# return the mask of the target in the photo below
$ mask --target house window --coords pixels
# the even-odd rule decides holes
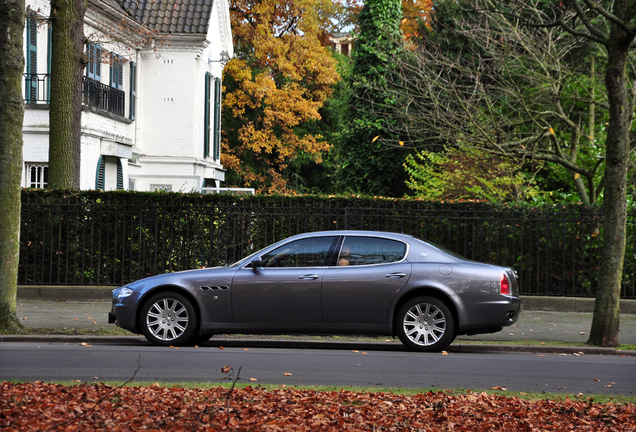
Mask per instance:
[[[93,43],[87,43],[87,51],[88,63],[86,67],[86,76],[91,79],[98,81],[101,81],[101,57],[102,49],[100,45]]]
[[[212,76],[209,72],[205,72],[205,81],[204,104],[204,140],[203,157],[210,157],[210,126],[211,108],[210,104],[211,88],[211,82]]]
[[[120,158],[109,156],[100,156],[97,166],[95,189],[102,190],[123,190],[123,170]]]
[[[44,164],[30,164],[26,163],[27,183],[27,187],[32,188],[46,188],[48,184],[48,165]]]
[[[110,75],[109,84],[110,86],[119,90],[123,90],[123,57],[117,54],[111,53]]]
[[[219,161],[220,157],[221,135],[221,91],[222,93],[221,78],[214,78],[214,143],[214,158]]]

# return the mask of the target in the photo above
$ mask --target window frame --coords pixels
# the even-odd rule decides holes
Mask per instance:
[[[25,162],[26,180],[26,188],[43,189],[48,188],[48,163],[42,162]],[[32,174],[33,169],[37,169],[40,168],[41,170],[39,173],[40,179],[36,179],[34,183],[32,180]]]
[[[310,268],[329,267],[329,261],[333,251],[334,245],[338,243],[339,235],[325,235],[327,236],[313,237],[309,237],[295,240],[284,244],[263,254],[260,258],[263,262],[263,269],[287,269]],[[332,239],[324,252],[324,256],[320,265],[298,266],[287,266],[271,265],[267,262],[273,259],[272,263],[276,262],[278,255],[284,254],[283,259],[286,259],[295,252],[297,254],[303,250],[284,253],[298,243],[309,243],[327,239]]]
[[[335,266],[340,267],[359,267],[377,265],[386,265],[400,263],[406,260],[409,250],[409,245],[407,242],[400,240],[386,237],[372,236],[358,236],[346,235],[339,246],[337,257],[335,261]],[[348,246],[347,241],[351,239],[353,242],[356,239],[364,239],[397,243],[402,244],[404,248],[401,258],[394,261],[386,261],[365,263],[361,264],[352,263],[350,258],[348,264],[340,264],[340,260],[344,258],[343,254],[343,250]]]

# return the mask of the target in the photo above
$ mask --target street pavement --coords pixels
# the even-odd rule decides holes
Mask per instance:
[[[471,336],[459,336],[454,343],[454,347],[463,345],[482,344],[486,343],[490,346],[499,342],[517,342],[517,345],[527,345],[526,342],[543,342],[547,344],[556,342],[569,343],[584,343],[588,340],[592,319],[592,313],[588,312],[524,310],[516,324],[497,333]],[[59,301],[27,299],[17,299],[17,315],[22,325],[27,328],[67,330],[71,333],[75,330],[117,329],[117,333],[123,337],[138,336],[108,323],[108,314],[111,304],[108,300]],[[619,343],[623,344],[636,345],[636,314],[621,314],[620,321]],[[237,343],[241,339],[272,339],[267,336],[254,337],[248,336],[229,336],[219,335],[214,337],[210,343]],[[21,336],[0,336],[0,341],[14,341]],[[30,336],[31,340],[52,338],[56,335]],[[346,342],[346,338],[336,338],[341,342]],[[105,339],[113,336],[97,336]],[[81,338],[86,339],[86,336],[74,336]]]

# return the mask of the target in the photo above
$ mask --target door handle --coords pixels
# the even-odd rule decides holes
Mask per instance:
[[[402,278],[406,276],[406,274],[402,273],[388,273],[390,274],[386,274],[385,277],[390,278]]]
[[[299,279],[304,280],[314,280],[319,278],[319,276],[314,274],[308,274],[310,275],[299,276]]]

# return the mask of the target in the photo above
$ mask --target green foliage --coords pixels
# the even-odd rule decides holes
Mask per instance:
[[[559,27],[529,27],[513,17],[526,14],[536,20],[550,19],[544,15],[546,6],[539,1],[499,3],[488,0],[444,0],[436,3],[428,26],[422,28],[410,42],[408,56],[393,68],[393,75],[389,76],[397,109],[386,124],[392,126],[391,132],[401,136],[406,146],[436,148],[451,145],[478,149],[487,154],[506,156],[521,166],[520,174],[528,179],[536,175],[536,185],[552,195],[532,196],[527,198],[557,201],[557,197],[573,202],[594,203],[602,195],[605,162],[603,158],[609,114],[603,76],[606,53],[584,39],[574,37]]]
[[[351,58],[333,51],[332,55],[338,62],[337,72],[343,78],[335,84],[331,95],[319,110],[320,119],[304,123],[295,128],[295,133],[300,136],[308,135],[321,136],[323,141],[333,144],[332,149],[337,147],[343,139],[346,129],[346,120],[348,116],[348,107],[347,102],[348,94],[345,82],[351,74],[353,64]],[[283,174],[290,189],[300,193],[335,193],[335,187],[333,180],[336,169],[336,164],[334,158],[335,152],[322,152],[322,163],[317,163],[311,155],[301,153],[291,160]]]
[[[530,200],[542,194],[532,182],[525,179],[519,170],[520,166],[515,166],[509,159],[486,155],[472,148],[447,148],[445,152],[422,151],[407,157],[404,167],[410,178],[406,183],[416,197],[431,200],[442,199],[446,200],[471,199],[498,202]]]
[[[386,89],[386,74],[395,59],[403,54],[403,46],[400,25],[402,14],[400,0],[372,0],[366,2],[359,16],[359,32],[353,54],[353,72],[349,79],[349,128],[341,144],[336,150],[338,163],[337,182],[337,191],[387,196],[401,196],[406,190],[404,185],[405,175],[401,167],[406,153],[399,143],[399,136],[386,131],[386,109],[392,105],[394,99]]]

